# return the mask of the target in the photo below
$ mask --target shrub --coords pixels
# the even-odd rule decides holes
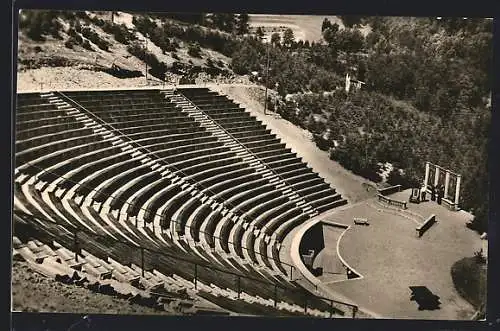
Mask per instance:
[[[454,263],[451,269],[451,274],[454,285],[460,295],[469,302],[477,309],[478,309],[484,306],[486,302],[486,288],[487,284],[486,279],[486,270],[482,263],[478,263],[477,257],[466,257]]]
[[[113,35],[116,41],[117,41],[123,44],[128,45],[130,41],[136,40],[136,39],[135,35],[130,32],[125,25],[121,25],[115,24],[109,22],[105,22],[105,23],[102,27],[103,31],[104,31]]]
[[[94,31],[88,27],[81,28],[81,32],[83,36],[91,41],[95,44],[101,49],[107,51],[109,50],[109,43],[99,37],[99,35]]]
[[[93,51],[94,51],[94,50],[88,40],[85,39],[82,44],[82,48],[83,47],[88,50]]]
[[[189,55],[196,58],[201,58],[201,49],[199,45],[200,44],[191,44],[188,48],[188,55]]]
[[[66,45],[64,46],[70,49],[73,49],[74,44],[71,38],[67,40],[64,45]]]

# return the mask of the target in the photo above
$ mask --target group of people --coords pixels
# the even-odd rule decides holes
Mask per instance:
[[[430,185],[431,196],[431,200],[433,201],[437,201],[438,204],[441,204],[442,200],[442,199],[444,196],[444,189],[445,191],[444,185]]]

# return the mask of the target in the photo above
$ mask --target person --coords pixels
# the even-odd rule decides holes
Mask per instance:
[[[439,186],[437,199],[437,203],[440,204],[442,203],[442,199],[444,195],[444,186],[442,185],[440,186]]]
[[[434,201],[436,200],[436,197],[435,186],[433,185],[430,186],[431,194],[431,200]]]

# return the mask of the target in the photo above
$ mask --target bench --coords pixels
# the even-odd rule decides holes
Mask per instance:
[[[353,218],[354,224],[359,225],[369,225],[369,221],[365,218]]]
[[[421,237],[425,231],[431,227],[436,221],[436,216],[433,214],[427,218],[425,222],[420,225],[420,226],[416,228],[416,231],[417,237]]]

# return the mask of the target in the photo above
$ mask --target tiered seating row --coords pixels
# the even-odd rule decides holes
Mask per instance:
[[[65,93],[83,112],[88,111],[105,129],[86,124],[78,117],[57,109],[38,96],[20,95],[18,104],[20,109],[16,122],[19,135],[16,154],[16,167],[22,175],[38,175],[34,182],[25,186],[31,193],[31,200],[23,202],[28,206],[35,201],[35,212],[40,212],[65,222],[83,224],[97,232],[141,242],[147,242],[161,235],[160,241],[155,241],[155,246],[162,242],[173,255],[208,261],[232,270],[244,270],[253,276],[265,280],[274,279],[271,270],[275,271],[267,255],[267,240],[256,241],[258,234],[243,240],[248,222],[254,222],[263,235],[270,236],[284,227],[284,231],[308,219],[301,209],[244,160],[180,109],[168,101],[157,91],[108,91],[104,92],[77,92]],[[330,206],[340,200],[340,196],[328,194],[328,187],[288,149],[258,121],[243,110],[238,110],[225,99],[217,97],[213,109],[221,124],[242,140],[245,146],[264,159],[318,209]],[[59,200],[52,191],[38,191],[33,187],[38,181],[49,182],[64,190],[74,190],[77,196],[85,196],[97,202],[109,202],[110,211],[120,210],[126,214],[125,220],[135,218],[153,225],[159,219],[165,235],[155,232],[147,235],[122,224],[123,219],[107,212],[96,212],[91,205],[76,204],[73,200]],[[188,265],[172,260],[167,264],[182,276],[189,278]],[[216,249],[218,242],[226,255],[215,252],[208,254],[197,248],[199,243]],[[225,282],[208,273],[199,278],[214,284]],[[114,251],[118,260],[127,259],[126,250],[122,247]],[[263,289],[249,285],[253,290],[248,294],[265,296]],[[266,266],[269,270],[255,269],[249,262]],[[42,109],[41,120],[36,123],[37,105]],[[116,143],[112,135],[125,138],[126,143]],[[104,241],[100,252],[109,250]],[[227,281],[224,288],[235,286]],[[113,134],[103,135],[102,130]]]

